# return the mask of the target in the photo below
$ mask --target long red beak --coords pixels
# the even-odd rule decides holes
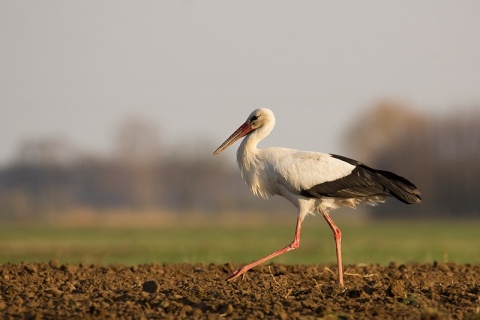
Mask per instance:
[[[231,145],[239,139],[243,137],[247,134],[253,130],[251,126],[245,122],[245,123],[240,126],[231,136],[214,151],[213,155],[216,155],[220,153]]]

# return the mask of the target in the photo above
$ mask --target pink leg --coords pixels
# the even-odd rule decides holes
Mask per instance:
[[[245,273],[252,268],[266,261],[284,253],[298,248],[300,243],[301,224],[304,217],[299,216],[297,219],[296,229],[293,242],[287,246],[271,254],[253,262],[233,272],[227,279],[227,281],[233,280],[237,278],[241,275]]]
[[[327,213],[322,210],[321,212],[323,216],[332,230],[333,232],[334,237],[336,246],[336,251],[337,261],[338,273],[339,283],[341,287],[344,287],[343,272],[342,258],[341,247],[341,232],[339,228],[338,228],[330,217],[328,213]]]

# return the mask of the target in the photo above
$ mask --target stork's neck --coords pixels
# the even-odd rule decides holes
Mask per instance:
[[[257,147],[259,140],[256,136],[257,132],[253,132],[244,138],[239,147],[237,151],[237,161],[241,171],[243,177],[245,178],[246,174],[246,171],[249,171],[256,161],[257,155],[259,150]]]
[[[255,131],[243,139],[237,151],[237,160],[241,174],[246,183],[255,195],[259,195],[266,198],[269,194],[266,194],[261,186],[262,174],[264,166],[260,158],[260,149],[256,148],[258,143],[261,139],[258,138],[257,131]]]
[[[257,148],[258,143],[266,137],[272,130],[274,125],[274,121],[273,121],[263,126],[256,129],[244,138],[239,147],[237,151],[237,161],[241,171],[242,176],[246,180],[247,184],[251,185],[253,177],[260,174],[263,168],[264,164],[259,157],[261,150]]]
[[[237,151],[237,159],[241,174],[247,184],[255,195],[259,195],[265,198],[275,193],[269,189],[268,182],[268,172],[264,171],[267,164],[262,149],[257,148],[258,143],[268,135],[272,131],[275,121],[273,114],[269,120],[246,136],[241,143]]]
[[[248,157],[255,154],[258,150],[257,146],[260,140],[257,136],[257,132],[255,131],[254,131],[243,139],[238,149],[237,153],[240,154],[240,152],[243,156]]]
[[[240,166],[243,171],[246,165],[247,167],[253,162],[254,162],[258,154],[259,150],[257,147],[258,143],[266,137],[272,130],[274,125],[274,121],[256,129],[244,138],[239,147],[237,151],[237,159]]]

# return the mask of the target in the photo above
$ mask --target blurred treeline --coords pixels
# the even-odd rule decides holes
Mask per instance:
[[[68,212],[93,212],[99,215],[115,212],[160,212],[180,214],[184,213],[201,212],[215,214],[225,211],[244,211],[252,209],[252,197],[234,167],[226,157],[212,157],[214,146],[202,141],[180,143],[181,148],[165,147],[154,122],[141,118],[130,118],[119,126],[114,138],[114,149],[105,155],[92,154],[80,152],[62,137],[33,138],[20,143],[15,157],[11,164],[0,169],[0,220],[21,222],[51,220]]]
[[[144,119],[129,119],[118,128],[113,151],[106,155],[91,155],[76,151],[69,143],[61,138],[40,138],[23,141],[13,162],[0,169],[0,221],[40,221],[46,217],[76,209],[88,208],[98,211],[124,209],[133,211],[152,210],[181,213],[201,212],[213,215],[225,212],[237,212],[294,210],[287,202],[263,201],[253,196],[245,186],[233,161],[227,157],[211,157],[216,145],[203,141],[197,141],[177,152],[165,146],[155,125]],[[395,103],[383,102],[356,119],[345,136],[347,151],[345,155],[377,168],[393,171],[413,181],[421,190],[424,201],[421,205],[406,206],[395,201],[387,201],[387,205],[381,209],[372,210],[376,217],[444,218],[479,217],[476,201],[479,197],[480,175],[480,112],[473,110],[453,113],[442,117],[427,117]]]
[[[465,109],[440,116],[430,117],[415,112],[400,104],[384,101],[358,119],[352,126],[346,136],[347,149],[358,159],[376,168],[392,171],[412,181],[422,192],[422,204],[407,206],[397,201],[390,201],[380,210],[371,210],[374,217],[394,217],[402,212],[413,218],[480,218],[480,211],[476,202],[480,195],[480,108]]]

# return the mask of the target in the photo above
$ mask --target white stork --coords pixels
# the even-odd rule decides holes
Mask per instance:
[[[332,154],[303,151],[292,149],[276,147],[261,149],[257,148],[257,144],[271,132],[275,124],[275,118],[271,109],[261,108],[253,111],[246,120],[213,154],[217,155],[242,137],[246,136],[237,151],[237,160],[242,176],[254,194],[266,198],[270,196],[279,195],[289,200],[298,210],[296,229],[293,241],[285,247],[247,265],[235,271],[227,279],[234,280],[252,268],[274,257],[299,247],[302,221],[307,214],[320,212],[332,230],[335,238],[339,285],[344,286],[341,248],[341,232],[329,215],[329,210],[345,206],[354,208],[358,204],[365,203],[373,205],[379,202],[384,202],[387,197],[394,197],[407,204],[421,203],[420,193],[415,185],[406,179],[391,172],[371,168],[357,161],[345,157]]]

